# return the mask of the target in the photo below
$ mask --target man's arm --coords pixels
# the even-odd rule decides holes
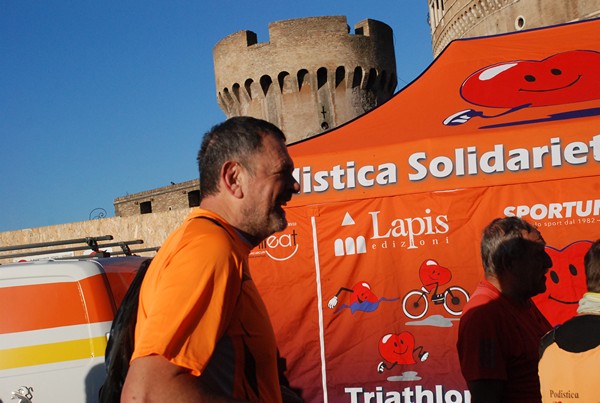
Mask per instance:
[[[168,402],[172,401],[180,403],[193,402],[213,402],[217,403],[226,402],[236,402],[236,400],[221,396],[217,396],[203,388],[197,377],[191,375],[187,369],[177,366],[158,354],[134,359],[129,369],[121,397],[121,403],[127,403],[131,402],[140,403]]]
[[[481,379],[481,380],[468,381],[468,387],[471,394],[471,402],[476,403],[501,403],[505,402],[504,398],[504,394],[506,381],[493,379]]]

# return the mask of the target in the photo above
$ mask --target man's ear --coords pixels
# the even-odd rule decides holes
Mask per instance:
[[[243,170],[242,166],[238,163],[234,161],[226,161],[223,166],[221,170],[221,183],[225,191],[230,194],[236,198],[242,198],[244,194],[242,184]]]

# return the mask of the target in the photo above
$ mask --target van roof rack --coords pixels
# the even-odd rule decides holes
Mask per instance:
[[[126,255],[124,256],[136,255],[137,253],[150,252],[156,252],[161,248],[159,247],[147,247],[149,248],[144,248],[132,250],[129,250],[129,253],[125,252],[126,251],[111,252],[110,255],[113,256],[117,256]]]
[[[15,251],[28,249],[45,248],[56,246],[73,245],[84,243],[87,246],[74,246],[63,248],[46,249],[39,251],[34,251],[14,253],[5,255],[0,253],[0,259],[14,258],[64,252],[79,251],[90,249],[96,253],[104,253],[100,248],[112,247],[115,246],[121,248],[124,255],[130,256],[132,253],[128,245],[143,244],[143,240],[140,239],[136,240],[124,241],[100,244],[99,241],[113,240],[113,235],[104,235],[106,236],[89,237],[66,240],[8,246],[0,247],[0,252]]]

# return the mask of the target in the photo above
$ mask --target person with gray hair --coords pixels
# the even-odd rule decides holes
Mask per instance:
[[[153,259],[141,284],[132,358],[121,395],[121,402],[201,402],[258,401],[267,402],[298,401],[299,397],[280,384],[275,336],[266,308],[253,281],[248,265],[250,250],[271,234],[286,228],[287,222],[284,206],[300,188],[293,176],[294,166],[286,147],[284,133],[269,122],[249,117],[234,117],[212,128],[204,137],[198,156],[201,198],[200,207],[192,210],[183,224],[170,235]]]
[[[600,402],[600,388],[598,384],[598,375],[600,371],[600,239],[593,243],[584,258],[587,290],[579,302],[577,315],[546,334],[542,340],[540,350],[539,374],[543,402]]]
[[[481,253],[484,277],[465,306],[459,325],[457,348],[462,372],[471,394],[471,401],[475,403],[486,402],[541,403],[540,386],[537,370],[539,340],[552,327],[531,299],[534,296],[545,291],[546,274],[552,265],[550,257],[545,251],[545,242],[537,229],[523,219],[516,217],[495,218],[484,230],[481,241]]]

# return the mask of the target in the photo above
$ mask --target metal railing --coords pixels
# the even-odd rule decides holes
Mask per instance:
[[[158,251],[158,247],[131,250],[129,246],[142,244],[145,242],[140,239],[134,240],[104,243],[99,242],[114,240],[112,235],[104,235],[106,236],[89,237],[65,240],[17,245],[11,246],[0,246],[0,259],[7,259],[56,253],[81,251],[90,249],[97,254],[101,254],[107,256],[121,255],[130,256],[135,253],[141,252]],[[121,252],[114,252],[107,253],[102,250],[109,247],[121,247]],[[83,244],[86,246],[72,246],[64,248],[56,248],[40,250],[32,250],[30,249],[49,248],[59,246]],[[21,252],[6,254],[1,253],[3,252],[29,250],[26,252]]]

